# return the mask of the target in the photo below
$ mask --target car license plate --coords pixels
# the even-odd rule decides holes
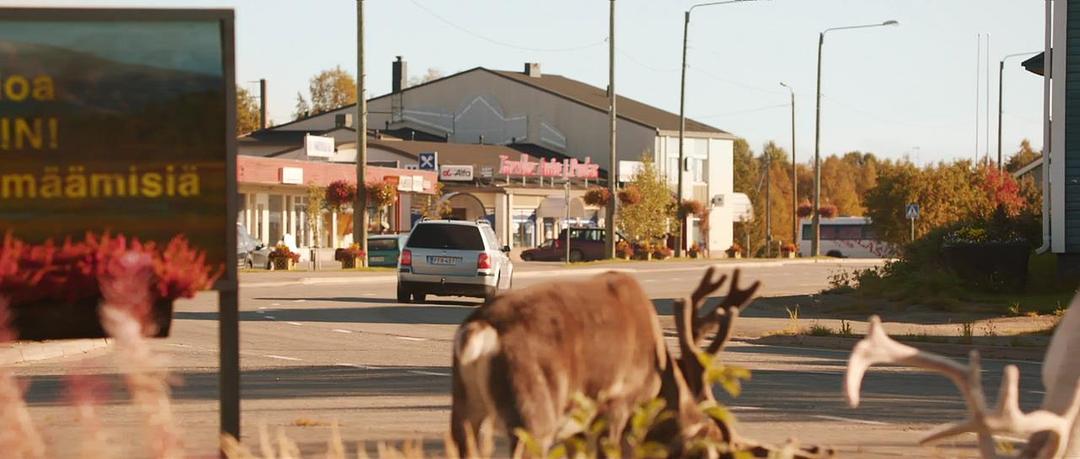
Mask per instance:
[[[429,256],[428,259],[429,264],[436,265],[455,265],[462,261],[460,257],[434,256]]]
[[[371,261],[376,262],[383,262],[385,261],[385,257],[379,256],[373,256],[372,258],[371,256]]]

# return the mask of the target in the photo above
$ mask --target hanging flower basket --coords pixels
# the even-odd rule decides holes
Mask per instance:
[[[393,183],[387,182],[381,182],[367,185],[367,200],[369,204],[379,208],[386,207],[393,204],[397,198],[397,188]]]
[[[635,185],[629,185],[618,193],[618,198],[623,205],[631,206],[640,202],[643,198],[641,191]]]
[[[584,195],[583,200],[587,205],[601,207],[606,207],[610,202],[611,198],[611,194],[609,189],[602,187],[591,187]]]
[[[183,236],[177,236],[164,246],[119,236],[87,234],[83,241],[73,242],[69,239],[60,245],[50,241],[40,244],[27,244],[9,235],[5,237],[0,250],[0,293],[8,301],[11,323],[20,340],[74,339],[107,337],[99,318],[99,309],[103,300],[102,285],[110,275],[110,270],[121,257],[133,255],[144,258],[148,275],[144,281],[150,285],[132,287],[149,293],[148,304],[136,304],[135,308],[145,308],[140,315],[145,336],[165,337],[169,334],[174,301],[178,298],[189,298],[199,291],[211,287],[222,271],[221,266],[214,270],[206,265],[204,252],[192,248]]]
[[[349,208],[353,203],[356,197],[356,186],[343,180],[337,180],[329,184],[325,191],[325,201],[326,205],[330,210],[337,211]]]

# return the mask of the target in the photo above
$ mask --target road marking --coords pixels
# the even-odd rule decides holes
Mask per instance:
[[[280,306],[280,303],[272,303],[271,306]]]
[[[187,348],[191,347],[190,345],[177,343],[165,343],[170,346],[177,347]]]
[[[427,341],[427,339],[423,338],[410,337],[406,336],[396,336],[397,339],[405,340],[410,341]]]
[[[285,323],[296,326],[302,326],[302,323],[290,321]]]
[[[264,355],[263,357],[274,359],[290,361],[300,361],[303,359],[293,357],[274,355]]]
[[[344,367],[354,368],[359,369],[369,369],[371,368],[363,365],[362,365],[350,363],[336,363],[335,366]]]
[[[306,300],[304,299],[295,299],[297,300],[293,300],[293,302],[297,303],[306,302]]]
[[[745,406],[730,406],[728,407],[732,410],[741,411],[756,411],[763,410],[765,409],[761,407]]]
[[[842,417],[837,416],[821,415],[811,415],[811,417],[826,420],[838,421],[843,422],[850,422],[869,425],[876,425],[880,426],[889,425],[888,423],[883,422],[866,420]]]
[[[256,311],[256,313],[261,314],[265,314],[266,312],[267,311],[261,310],[263,308],[260,308],[260,310]]]
[[[1032,390],[1027,392],[1040,395],[1044,395],[1047,394],[1043,391],[1038,391]]]
[[[410,370],[409,373],[420,375],[449,377],[452,375],[448,373],[433,372],[418,370]]]
[[[264,315],[263,317],[269,320],[274,320],[277,318],[274,316],[268,315]]]
[[[376,293],[365,293],[361,295],[365,297],[373,297],[377,295]]]
[[[332,332],[347,334],[349,334],[353,333],[352,331],[343,329],[332,329]]]

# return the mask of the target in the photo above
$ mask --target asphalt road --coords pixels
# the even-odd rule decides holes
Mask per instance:
[[[366,280],[309,284],[266,281],[272,274],[246,276],[241,289],[242,417],[246,444],[257,445],[259,425],[267,425],[272,434],[281,428],[309,454],[323,452],[331,421],[337,421],[351,450],[358,441],[424,439],[427,449],[437,455],[448,424],[451,338],[456,325],[479,304],[478,300],[436,297],[427,304],[397,304],[392,280],[377,274]],[[969,440],[932,449],[915,446],[921,434],[938,423],[963,418],[965,409],[957,391],[946,378],[906,368],[872,369],[864,385],[862,408],[847,409],[840,391],[847,352],[733,343],[722,356],[725,362],[750,368],[754,375],[738,399],[725,399],[738,418],[740,434],[777,444],[793,437],[803,442],[833,446],[849,457],[919,456],[958,457],[973,455]],[[78,457],[81,434],[72,409],[66,403],[65,374],[76,373],[98,374],[108,387],[100,414],[114,457],[147,457],[143,417],[129,402],[111,354],[103,350],[77,359],[69,358],[16,365],[15,371],[29,383],[27,397],[34,420],[45,433],[52,457]],[[194,457],[214,457],[217,444],[217,360],[216,295],[206,294],[177,304],[172,336],[152,344],[181,385],[174,389],[174,409],[188,449]],[[828,263],[744,268],[744,279],[763,281],[762,296],[779,298],[818,292],[838,266]],[[703,264],[657,263],[633,272],[659,307],[664,322],[670,327],[670,299],[688,295],[702,275]],[[588,275],[604,266],[576,270],[554,265],[533,264],[520,270],[514,288]],[[1038,363],[1018,362],[1021,372],[1021,402],[1029,410],[1041,399]],[[736,329],[783,328],[783,319],[749,314]],[[995,394],[1004,361],[985,361],[986,392]]]

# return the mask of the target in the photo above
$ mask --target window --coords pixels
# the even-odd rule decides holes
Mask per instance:
[[[407,243],[408,247],[431,249],[469,250],[485,250],[484,242],[478,228],[474,226],[447,224],[430,223],[418,225],[413,231]]]
[[[702,183],[706,182],[707,175],[706,160],[702,158],[690,158],[690,165],[692,180],[697,183]]]
[[[398,241],[396,237],[392,238],[372,238],[368,240],[368,247],[369,251],[389,251],[398,249]]]
[[[858,224],[854,225],[820,224],[820,240],[872,240],[876,237],[869,225]],[[813,225],[808,223],[803,225],[802,232],[802,240],[810,240],[813,238]]]

